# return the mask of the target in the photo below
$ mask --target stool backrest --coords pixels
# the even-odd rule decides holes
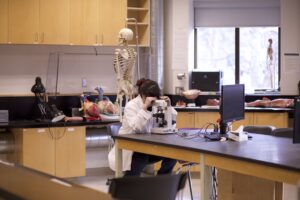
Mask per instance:
[[[255,125],[251,126],[245,126],[243,130],[244,131],[250,133],[264,134],[267,135],[273,135],[273,130],[275,130],[275,127],[273,126],[268,126],[258,125]]]
[[[175,174],[161,175],[149,177],[130,177],[118,178],[112,179],[109,189],[109,193],[111,194],[113,198],[119,199],[142,200],[175,200],[178,191],[184,188],[187,176],[186,172],[179,174]]]
[[[285,137],[292,138],[293,136],[293,128],[278,128],[274,130],[273,131],[273,135],[276,136],[281,137]]]
[[[121,122],[116,122],[118,123],[112,123],[107,125],[107,131],[109,135],[114,136],[118,135],[119,129],[121,128],[122,124]]]

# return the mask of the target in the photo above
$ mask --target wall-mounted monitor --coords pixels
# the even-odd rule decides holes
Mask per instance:
[[[222,83],[222,72],[219,71],[215,72],[207,72],[193,71],[191,75],[191,89],[197,89],[206,92],[206,91],[211,92],[209,91],[218,92],[220,91],[220,87]]]

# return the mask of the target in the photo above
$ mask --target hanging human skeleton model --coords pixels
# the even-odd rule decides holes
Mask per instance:
[[[269,45],[267,49],[267,69],[269,73],[269,75],[270,85],[271,89],[275,89],[274,78],[274,74],[273,57],[273,51],[272,44],[273,42],[271,38],[269,40],[268,38]]]
[[[119,35],[119,39],[121,42],[121,46],[123,46],[123,48],[119,48],[115,50],[114,67],[114,69],[117,75],[117,96],[116,101],[115,103],[118,108],[120,117],[120,121],[122,121],[122,108],[123,96],[125,96],[125,104],[130,100],[132,99],[133,93],[133,75],[135,63],[136,54],[137,54],[133,48],[128,47],[128,41],[133,39],[133,33],[130,29],[126,28],[124,28],[120,30]]]

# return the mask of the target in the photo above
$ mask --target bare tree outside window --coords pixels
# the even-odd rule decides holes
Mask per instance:
[[[239,82],[245,84],[246,93],[252,93],[256,90],[278,91],[279,87],[279,54],[278,50],[279,36],[279,27],[245,27],[239,28],[239,52],[236,52],[235,44],[236,42],[235,29],[234,27],[230,28],[201,27],[196,29],[197,33],[196,43],[197,53],[196,58],[197,60],[195,69],[199,71],[223,71],[223,84],[234,84],[236,67],[239,66]],[[235,60],[235,56],[239,56],[239,65],[236,65]]]

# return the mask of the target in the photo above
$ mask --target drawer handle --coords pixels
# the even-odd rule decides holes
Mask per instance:
[[[47,131],[44,129],[37,129],[37,132],[40,133],[45,133]]]
[[[67,131],[70,132],[74,132],[76,130],[74,129],[76,128],[71,127],[67,128]]]

